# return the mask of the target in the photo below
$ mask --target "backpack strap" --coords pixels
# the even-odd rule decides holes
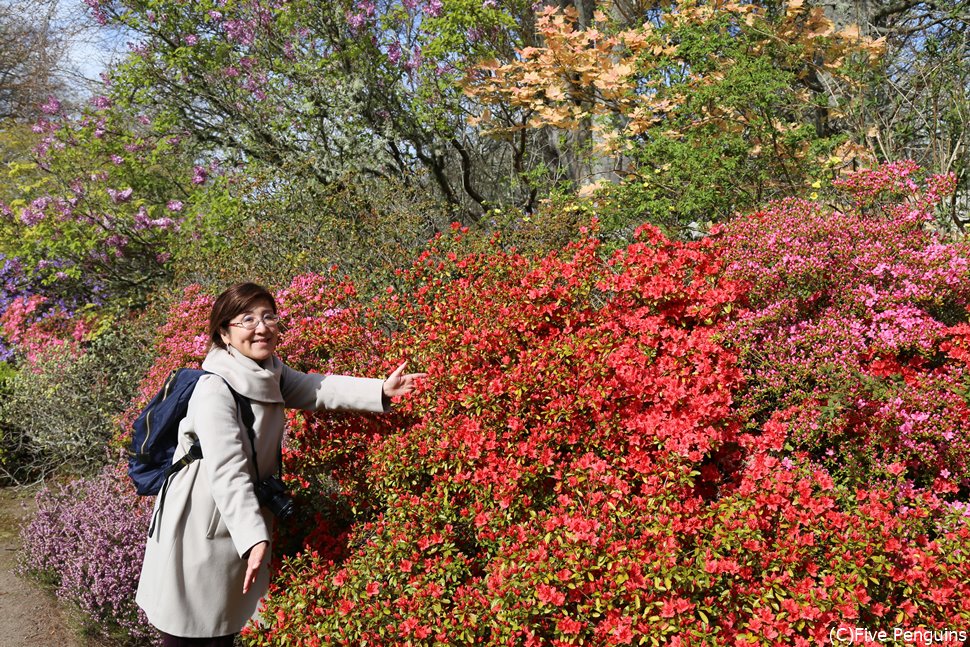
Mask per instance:
[[[201,446],[197,440],[190,448],[188,452],[166,470],[165,477],[159,495],[159,500],[152,518],[148,534],[150,538],[153,534],[157,520],[161,514],[164,506],[166,492],[172,476],[174,475],[193,462],[202,458],[202,453]]]
[[[165,501],[165,497],[171,478],[185,467],[194,462],[203,458],[202,447],[197,439],[190,447],[188,451],[177,461],[170,466],[166,471],[162,487],[159,493],[159,499],[154,512],[149,529],[148,536],[152,537],[159,517],[161,516]],[[257,478],[259,473],[256,459],[254,426],[255,418],[251,403],[248,399],[237,392],[223,379],[242,415],[242,421],[250,441],[253,452],[252,456]]]

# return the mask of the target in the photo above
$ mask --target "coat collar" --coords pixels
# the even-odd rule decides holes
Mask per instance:
[[[280,389],[280,377],[283,364],[275,355],[268,360],[259,363],[243,355],[231,347],[225,349],[213,346],[208,353],[202,365],[203,369],[220,376],[235,390],[242,395],[255,401],[270,403],[282,403],[283,399]]]

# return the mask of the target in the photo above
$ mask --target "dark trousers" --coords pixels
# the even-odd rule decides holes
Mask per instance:
[[[161,631],[162,641],[163,647],[233,647],[234,635],[210,638],[188,638],[172,636]]]

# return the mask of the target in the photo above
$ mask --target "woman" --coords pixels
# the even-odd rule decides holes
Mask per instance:
[[[233,286],[218,297],[211,310],[209,328],[211,347],[202,367],[213,374],[200,377],[179,430],[179,446],[173,459],[178,460],[197,441],[201,446],[203,456],[171,477],[162,507],[159,502],[154,530],[148,540],[136,600],[163,637],[165,647],[192,646],[231,647],[234,637],[251,618],[268,586],[268,565],[273,515],[257,501],[254,484],[277,473],[284,422],[284,407],[307,409],[345,409],[372,412],[385,412],[391,398],[411,393],[422,374],[404,374],[404,363],[385,380],[301,373],[283,365],[274,353],[280,334],[276,302],[267,290],[250,282]],[[254,416],[252,440],[230,387],[250,401]]]

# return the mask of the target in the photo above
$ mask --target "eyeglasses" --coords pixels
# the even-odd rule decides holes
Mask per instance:
[[[229,325],[239,327],[248,330],[255,330],[261,322],[268,327],[277,327],[280,321],[280,316],[275,313],[268,313],[259,318],[252,315],[245,315],[239,322],[230,322]]]

